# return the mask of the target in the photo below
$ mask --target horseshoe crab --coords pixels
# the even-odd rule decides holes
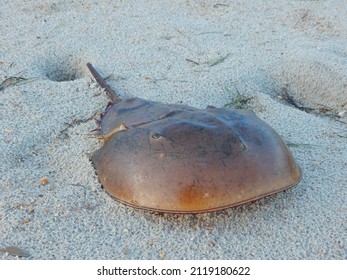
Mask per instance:
[[[92,154],[91,159],[101,184],[108,194],[117,201],[134,207],[161,212],[186,213],[196,213],[209,212],[244,204],[295,186],[301,179],[301,172],[287,146],[276,132],[268,125],[257,117],[253,111],[224,108],[217,108],[210,106],[205,109],[200,109],[184,105],[169,105],[139,98],[121,99],[106,83],[90,63],[87,63],[89,70],[111,100],[99,122],[99,132],[105,143],[101,148]]]

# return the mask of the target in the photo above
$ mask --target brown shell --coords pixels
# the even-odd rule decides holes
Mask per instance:
[[[197,213],[214,211],[246,203],[287,189],[297,184],[301,178],[301,172],[288,148],[277,133],[251,111],[221,108],[212,108],[200,109],[182,105],[169,105],[137,98],[133,98],[110,104],[101,120],[100,131],[106,141],[100,149],[94,152],[91,158],[100,181],[104,188],[113,198],[130,206],[162,212],[185,213]]]

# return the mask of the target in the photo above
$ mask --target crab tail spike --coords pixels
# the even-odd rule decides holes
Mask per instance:
[[[111,101],[114,103],[119,103],[121,100],[117,93],[112,89],[110,87],[106,82],[100,75],[92,65],[91,63],[87,63],[87,67],[98,83],[104,90],[105,88],[106,93]]]

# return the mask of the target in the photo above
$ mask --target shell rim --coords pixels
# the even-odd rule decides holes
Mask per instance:
[[[245,204],[256,201],[265,197],[270,196],[275,194],[286,190],[296,186],[297,185],[301,182],[303,175],[301,168],[297,165],[299,171],[299,175],[298,180],[294,182],[294,183],[277,190],[262,195],[257,197],[241,201],[237,203],[225,205],[213,208],[193,210],[171,210],[142,206],[130,203],[124,200],[118,198],[112,195],[106,191],[107,194],[113,199],[127,206],[129,206],[136,209],[146,210],[146,211],[163,213],[176,214],[197,214],[210,213],[218,211],[236,207]]]

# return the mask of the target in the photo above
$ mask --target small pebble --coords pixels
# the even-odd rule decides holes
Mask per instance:
[[[8,134],[12,134],[13,132],[14,131],[10,129],[6,129],[5,128],[4,133]]]
[[[30,220],[30,217],[25,217],[22,222],[24,224],[30,222],[31,218]]]
[[[164,259],[165,255],[165,252],[164,251],[160,251],[160,255],[159,253],[160,259]]]
[[[40,179],[41,186],[42,185],[46,185],[48,182],[48,178],[46,177],[44,177]]]

